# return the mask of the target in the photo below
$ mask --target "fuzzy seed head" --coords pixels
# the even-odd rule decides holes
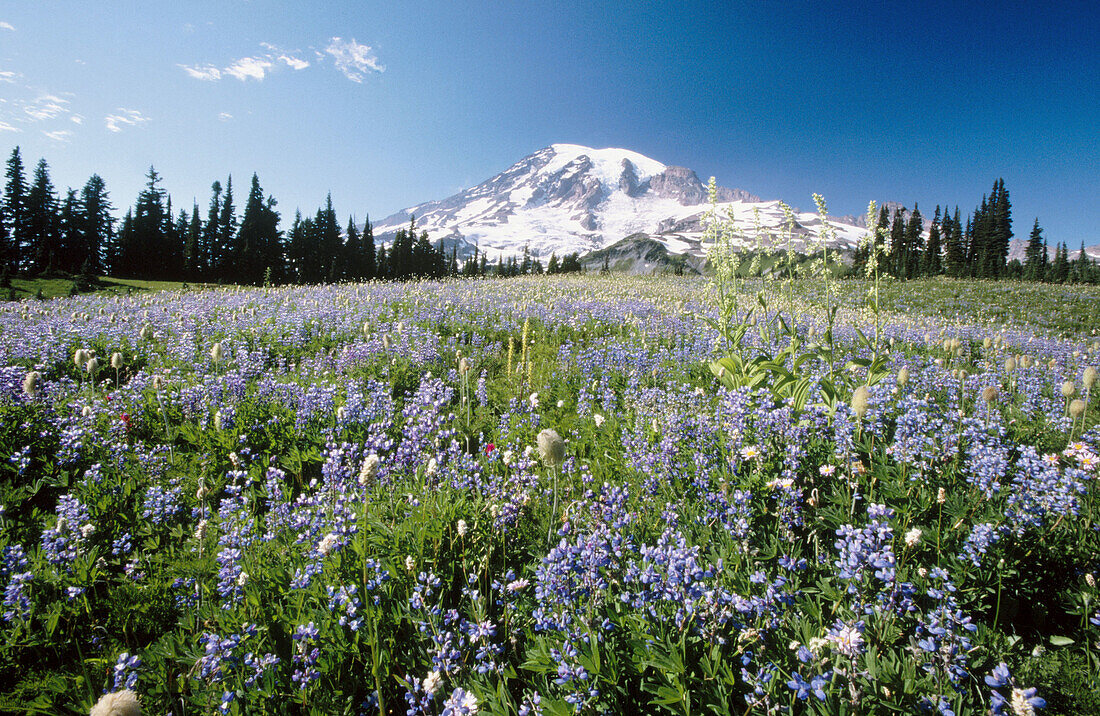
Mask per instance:
[[[1064,381],[1061,386],[1061,393],[1063,397],[1068,398],[1072,397],[1076,393],[1076,389],[1075,384],[1071,381]]]
[[[982,398],[987,404],[993,402],[998,396],[999,392],[997,386],[985,386],[982,391]]]
[[[540,455],[545,463],[549,466],[554,466],[559,465],[563,461],[565,448],[563,440],[555,430],[551,429],[544,429],[538,434],[537,439],[538,448]]]
[[[23,383],[23,389],[25,394],[30,397],[35,397],[38,392],[40,380],[40,373],[36,371],[32,371],[27,373]]]
[[[78,369],[84,368],[92,356],[86,349],[78,349],[74,355],[74,362]]]
[[[853,393],[850,406],[857,418],[864,419],[868,409],[869,391],[868,386],[864,385],[858,387]]]
[[[1017,366],[1017,362],[1014,357],[1009,356],[1005,361],[1004,365],[1005,371],[1009,373],[1014,372]]]
[[[116,370],[120,370],[124,364],[124,359],[122,353],[116,352],[112,354],[110,362],[111,367]]]
[[[904,367],[899,370],[897,374],[896,381],[898,386],[905,386],[909,381],[910,375],[909,368]]]
[[[103,695],[91,709],[89,716],[141,716],[141,704],[138,695],[134,692],[129,689]]]
[[[1096,368],[1090,366],[1085,368],[1082,378],[1082,382],[1085,389],[1091,391],[1096,384],[1098,379],[1098,373]]]
[[[1081,417],[1084,413],[1086,408],[1086,404],[1084,400],[1078,398],[1071,401],[1069,405],[1068,411],[1071,417],[1075,419]]]
[[[98,372],[100,366],[98,358],[93,357],[86,363],[86,369],[89,374],[93,375]]]
[[[211,358],[216,364],[221,362],[224,355],[223,348],[221,342],[215,342],[210,350],[210,354]]]

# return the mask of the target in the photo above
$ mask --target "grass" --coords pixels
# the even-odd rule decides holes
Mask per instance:
[[[78,277],[65,274],[52,274],[31,278],[12,278],[10,290],[0,289],[0,299],[9,300],[32,299],[38,297],[45,299],[71,296]],[[214,284],[193,283],[174,281],[156,281],[118,278],[101,276],[96,278],[96,286],[91,290],[78,293],[86,294],[125,295],[137,292],[148,292],[166,290],[177,290],[185,288],[212,288]]]

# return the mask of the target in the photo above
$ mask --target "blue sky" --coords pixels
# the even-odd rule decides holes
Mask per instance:
[[[254,170],[288,222],[296,207],[311,214],[330,191],[342,220],[352,213],[372,218],[476,184],[538,149],[556,142],[627,148],[758,194],[810,209],[813,191],[825,195],[833,214],[863,213],[869,199],[893,199],[930,213],[937,203],[958,203],[966,214],[1001,176],[1012,197],[1016,234],[1026,236],[1037,215],[1050,241],[1100,243],[1100,48],[1100,12],[1094,2],[1027,3],[699,2],[461,2],[457,0],[311,3],[227,0],[198,3],[44,1],[0,4],[0,154],[20,145],[28,169],[45,156],[58,189],[81,186],[93,171],[104,177],[116,207],[131,206],[152,163],[179,208],[208,202],[211,181],[233,175],[240,208]]]

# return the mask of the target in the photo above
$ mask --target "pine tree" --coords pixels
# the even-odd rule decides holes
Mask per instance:
[[[1042,234],[1042,230],[1039,225],[1038,218],[1036,218],[1025,249],[1024,272],[1025,278],[1032,281],[1041,280],[1044,276],[1046,252],[1046,246]]]
[[[378,265],[376,249],[372,226],[368,214],[365,219],[363,235],[361,239],[363,246],[364,255],[363,268],[363,280],[370,280],[379,277],[378,272]]]
[[[275,269],[283,263],[278,226],[279,214],[274,211],[275,201],[270,195],[265,202],[258,176],[254,173],[242,220],[233,242],[229,258],[230,274],[240,282],[255,285],[261,285],[270,268],[273,274]]]
[[[320,273],[315,277],[316,282],[334,282],[343,275],[342,256],[341,228],[338,222],[330,194],[326,197],[326,204],[324,208],[319,209],[314,220],[314,231],[317,239],[313,249],[320,255]]]
[[[53,267],[58,259],[59,248],[58,199],[49,175],[48,166],[45,159],[41,159],[35,169],[34,180],[27,194],[28,241],[27,248],[28,257],[33,257],[33,269],[38,272],[45,271]]]
[[[902,257],[901,277],[906,279],[915,278],[920,275],[921,259],[924,249],[922,240],[923,226],[923,217],[916,205],[905,227],[904,234],[904,249]]]
[[[7,162],[6,173],[6,184],[0,208],[0,218],[6,229],[6,242],[0,248],[3,252],[0,261],[13,273],[27,269],[30,258],[26,254],[30,230],[27,203],[28,187],[26,181],[24,167],[18,145],[13,150]]]
[[[363,280],[363,252],[361,236],[355,223],[354,216],[349,216],[346,232],[345,251],[345,266],[344,279],[357,282]]]
[[[941,256],[942,252],[940,208],[937,204],[934,214],[933,220],[929,230],[929,236],[926,248],[923,254],[922,272],[927,275],[936,276],[943,272]]]
[[[220,212],[217,218],[216,231],[216,242],[212,256],[215,263],[215,275],[218,279],[232,282],[237,280],[236,268],[233,264],[232,251],[237,228],[237,221],[233,199],[232,180],[232,175],[228,176]]]
[[[1011,227],[1012,222],[1009,195],[1001,177],[994,183],[994,198],[991,203],[989,223],[990,237],[990,271],[993,278],[1002,275],[1005,269],[1013,235]]]
[[[84,254],[90,272],[96,276],[105,270],[103,254],[112,238],[114,219],[111,214],[113,208],[103,179],[97,174],[93,174],[81,190],[80,203],[83,210],[83,227],[82,234],[85,241]]]
[[[76,191],[70,188],[66,193],[66,199],[62,202],[59,218],[59,248],[57,266],[59,270],[72,274],[78,273],[86,260],[86,241],[83,235],[84,228],[83,213]]]
[[[199,207],[196,200],[193,206],[184,241],[183,277],[190,281],[199,280],[202,259],[201,255],[202,245],[202,231],[203,227]]]

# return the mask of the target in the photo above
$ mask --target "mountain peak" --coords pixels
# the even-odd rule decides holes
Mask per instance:
[[[691,168],[666,165],[637,152],[620,148],[597,148],[561,143],[548,146],[518,161],[500,174],[443,200],[427,202],[388,217],[374,227],[375,237],[385,243],[416,214],[418,229],[427,231],[432,242],[443,241],[447,250],[456,249],[461,257],[478,250],[494,260],[499,256],[519,254],[526,245],[534,256],[546,258],[551,254],[589,253],[632,235],[645,234],[666,245],[671,253],[703,254],[701,222],[708,207],[707,188]],[[762,226],[778,236],[784,218],[776,202],[765,202],[743,190],[721,187],[718,196],[723,215],[728,211],[738,217],[738,224],[744,231],[756,225],[758,215]],[[798,215],[798,226],[802,241],[816,235],[820,224],[815,215]],[[839,244],[852,245],[864,231],[842,224],[836,225]]]

